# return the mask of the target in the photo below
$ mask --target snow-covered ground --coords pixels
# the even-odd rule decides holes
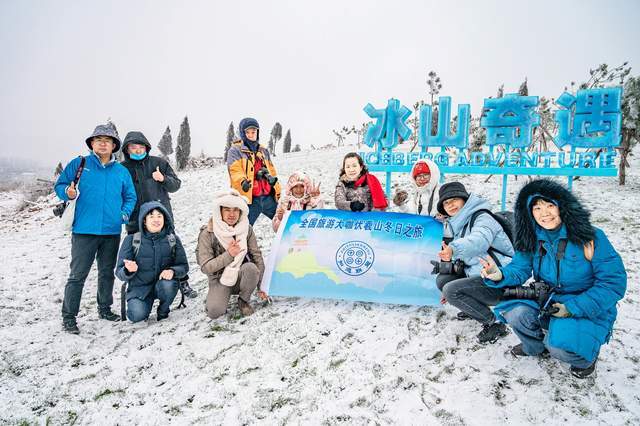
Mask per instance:
[[[178,229],[191,263],[191,285],[200,292],[198,299],[187,301],[188,308],[172,311],[169,321],[157,322],[154,313],[146,324],[110,323],[97,319],[95,268],[88,277],[78,320],[81,334],[76,336],[62,332],[60,310],[70,257],[70,239],[62,234],[50,208],[15,215],[11,211],[16,193],[0,194],[1,269],[0,276],[0,423],[93,424],[296,424],[526,424],[640,424],[640,297],[637,288],[640,258],[640,162],[634,159],[626,187],[618,187],[616,178],[581,178],[573,187],[593,213],[593,224],[603,228],[623,257],[629,276],[628,294],[619,304],[619,314],[612,341],[602,349],[596,377],[578,381],[568,374],[568,367],[550,359],[514,359],[507,350],[518,341],[513,334],[491,346],[476,343],[479,324],[456,321],[454,308],[401,306],[278,297],[272,305],[263,306],[254,300],[256,315],[240,319],[233,298],[227,318],[210,322],[202,311],[207,279],[197,268],[194,251],[198,233],[210,214],[212,193],[228,185],[224,167],[182,173],[183,187],[172,199]],[[282,181],[297,168],[320,180],[326,203],[333,206],[333,193],[340,161],[348,147],[335,150],[306,152],[278,156],[275,160]],[[495,177],[487,184],[484,176],[466,176],[461,179],[472,191],[491,199],[498,207],[501,179]],[[255,226],[266,255],[274,235],[269,222],[262,217]],[[511,201],[525,179],[510,182]],[[116,282],[114,309],[119,309],[119,286]]]

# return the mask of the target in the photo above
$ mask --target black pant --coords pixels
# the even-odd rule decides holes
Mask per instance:
[[[266,196],[255,196],[252,198],[252,202],[249,206],[249,212],[248,217],[250,225],[253,225],[258,218],[261,213],[265,215],[270,219],[273,219],[277,208],[277,203],[274,196],[268,195]]]
[[[442,292],[444,297],[449,303],[483,324],[492,324],[495,320],[495,316],[489,307],[494,306],[500,301],[502,294],[502,289],[489,287],[485,285],[483,279],[479,276],[467,277],[463,275],[452,275],[439,274],[436,279],[437,286]]]
[[[99,312],[109,311],[113,302],[114,271],[116,264],[120,239],[120,235],[102,235],[72,234],[72,240],[70,274],[66,285],[62,310],[62,315],[65,320],[74,319],[78,314],[83,287],[87,276],[95,259],[97,259],[98,275],[97,302]]]

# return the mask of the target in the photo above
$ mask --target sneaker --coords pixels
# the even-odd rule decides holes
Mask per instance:
[[[571,365],[570,371],[573,376],[580,379],[583,379],[587,377],[592,374],[595,370],[597,359],[588,367],[584,368],[580,368],[572,366]]]
[[[542,353],[541,353],[537,355],[530,355],[525,353],[523,349],[523,345],[521,344],[517,344],[519,345],[514,346],[510,349],[510,353],[515,357],[538,356],[544,358],[548,357],[549,353],[547,349],[545,348]]]
[[[461,311],[457,313],[456,318],[457,320],[462,321],[466,320],[471,319],[471,316],[464,312]]]
[[[504,323],[495,322],[492,324],[484,324],[481,332],[477,336],[479,343],[489,343],[493,344],[500,338],[506,336],[508,332]]]
[[[254,310],[249,303],[243,300],[242,298],[238,297],[238,309],[239,307],[241,313],[244,317],[252,315],[254,312]]]
[[[116,322],[121,320],[120,316],[108,310],[109,311],[105,311],[99,312],[99,318],[104,320]]]
[[[71,334],[80,334],[80,331],[75,320],[75,319],[71,320],[67,320],[63,321],[63,325],[64,331],[65,331]]]

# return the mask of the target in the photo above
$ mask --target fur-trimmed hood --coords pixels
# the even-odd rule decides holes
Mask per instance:
[[[544,197],[557,202],[559,207],[561,220],[566,229],[568,240],[576,244],[583,245],[595,239],[595,230],[590,221],[590,214],[567,188],[560,184],[548,179],[537,179],[525,185],[519,192],[514,210],[516,234],[515,239],[515,249],[522,252],[534,253],[537,249],[538,239],[536,231],[537,225],[531,213],[530,203],[536,195]]]

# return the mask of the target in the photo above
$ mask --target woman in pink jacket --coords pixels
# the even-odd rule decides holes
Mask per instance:
[[[286,185],[285,193],[280,199],[272,224],[274,231],[277,231],[286,210],[302,210],[319,209],[323,207],[323,201],[320,197],[319,183],[317,186],[313,184],[309,177],[302,172],[298,171],[293,173],[289,178]]]

